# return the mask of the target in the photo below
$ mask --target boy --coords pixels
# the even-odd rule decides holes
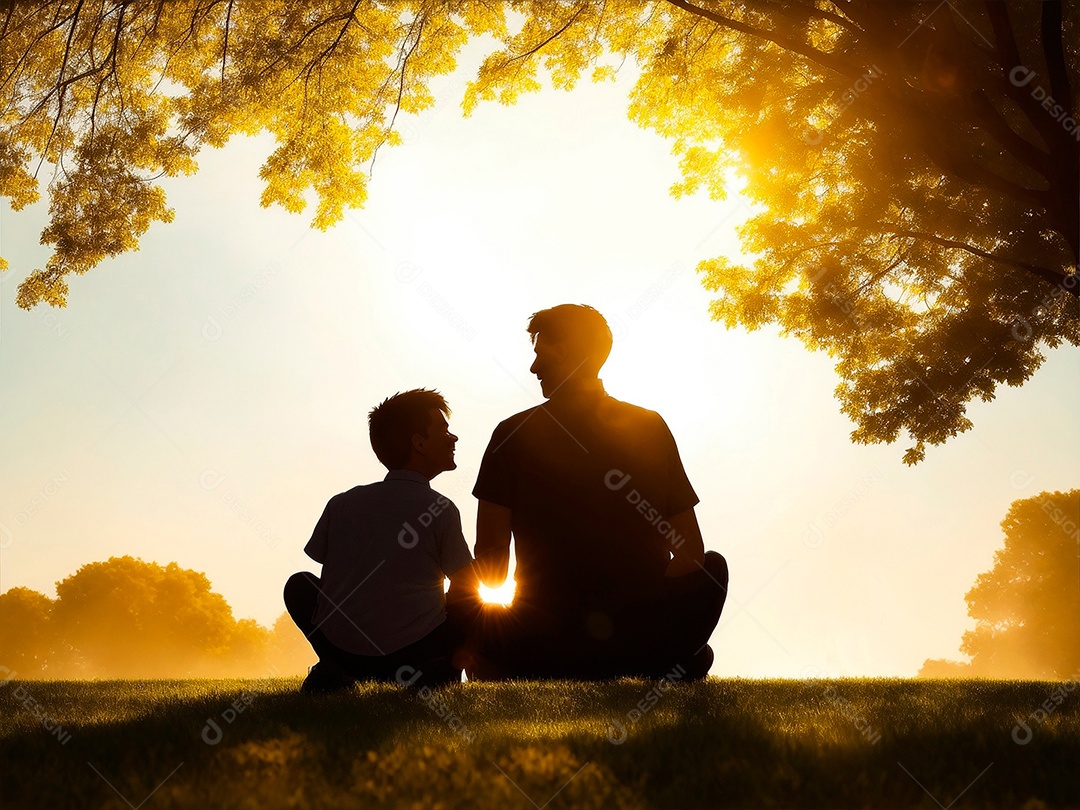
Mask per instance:
[[[461,681],[461,671],[451,659],[461,642],[461,631],[447,619],[444,577],[451,578],[454,593],[475,593],[477,581],[456,505],[430,487],[430,481],[441,472],[455,469],[454,450],[457,437],[450,432],[446,417],[451,413],[443,397],[433,390],[417,389],[392,395],[369,413],[369,431],[373,451],[389,472],[383,481],[353,488],[330,499],[304,551],[323,566],[321,579],[308,572],[295,573],[284,586],[286,608],[320,658],[303,683],[302,690],[313,694],[348,689],[355,680],[382,680],[421,686]]]

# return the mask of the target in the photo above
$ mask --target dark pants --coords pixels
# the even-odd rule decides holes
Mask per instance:
[[[452,666],[451,657],[455,649],[461,642],[460,634],[449,622],[445,622],[417,641],[401,649],[383,656],[364,656],[345,651],[333,644],[315,624],[314,619],[321,583],[320,579],[310,572],[299,572],[290,577],[284,588],[284,601],[290,616],[311,644],[321,662],[329,662],[358,680],[389,681],[411,686],[432,686],[461,681],[461,669]]]
[[[470,618],[469,652],[471,657],[470,677],[491,678],[552,678],[590,680],[633,676],[656,677],[691,672],[719,619],[727,596],[728,570],[725,558],[717,552],[707,552],[702,570],[664,581],[665,594],[649,601],[617,605],[598,605],[554,617],[525,600],[507,607],[487,605],[478,608]]]

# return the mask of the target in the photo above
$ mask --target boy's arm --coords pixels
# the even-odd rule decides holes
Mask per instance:
[[[440,568],[451,582],[446,597],[448,610],[455,604],[479,600],[478,583],[475,564],[462,531],[460,513],[452,502],[447,501],[448,506],[436,518],[435,526]]]
[[[475,560],[448,575],[450,583],[446,598],[448,609],[454,605],[479,599],[479,580]]]
[[[333,498],[327,504],[313,531],[312,536],[304,548],[305,553],[316,562],[324,564],[327,553],[331,505]]]

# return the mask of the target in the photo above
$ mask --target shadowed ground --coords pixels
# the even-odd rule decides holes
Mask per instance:
[[[627,680],[604,684],[531,683],[467,684],[419,694],[388,686],[359,687],[350,694],[313,698],[298,694],[299,679],[66,682],[0,682],[0,802],[4,807],[155,808],[186,807],[495,807],[528,808],[607,807],[1080,807],[1080,690],[1072,683],[973,681],[843,680],[784,681],[714,680],[692,684]]]

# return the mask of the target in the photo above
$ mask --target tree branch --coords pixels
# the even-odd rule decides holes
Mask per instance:
[[[225,83],[226,62],[227,57],[230,27],[233,4],[233,0],[229,0],[227,7],[226,18],[224,26],[223,39],[223,48],[220,74],[222,87]]]
[[[387,132],[392,131],[401,106],[406,80],[407,65],[410,58],[419,45],[422,35],[425,22],[425,18],[421,15],[417,15],[413,19],[399,52],[398,66],[399,74],[399,84],[396,102],[393,114],[387,128]],[[369,168],[369,173],[372,171],[377,154],[384,140],[375,146]],[[412,37],[414,28],[417,34],[406,52],[406,45]]]
[[[814,48],[806,44],[780,34],[756,28],[745,23],[725,17],[710,10],[696,6],[684,0],[666,0],[671,4],[692,14],[703,17],[731,29],[772,43],[784,49],[801,55],[830,71],[835,72],[855,80],[865,73],[867,69],[854,66],[838,58],[834,55]]]
[[[1077,279],[1076,274],[1069,276],[1041,266],[1014,260],[990,253],[965,243],[940,237],[931,233],[894,228],[887,226],[879,226],[883,232],[905,237],[921,239],[949,248],[960,249],[979,257],[1027,271],[1067,292],[1075,297],[1080,298],[1080,283],[1066,284],[1067,279]]]
[[[1072,90],[1065,59],[1063,43],[1062,6],[1060,0],[1043,0],[1041,19],[1041,34],[1044,56],[1047,68],[1051,94],[1070,117],[1074,111]]]
[[[575,22],[585,8],[587,3],[579,3],[575,11],[562,26],[543,41],[523,53],[508,58],[503,66],[508,66],[512,63],[529,57],[536,53],[563,33]]]
[[[805,20],[813,18],[827,20],[857,35],[862,35],[866,32],[852,20],[848,18],[813,5],[809,5],[799,2],[791,4],[784,2],[776,2],[775,7],[778,12],[786,16]]]
[[[985,9],[992,26],[998,50],[998,62],[1002,72],[1002,87],[1006,95],[1014,101],[1037,131],[1047,147],[1051,150],[1057,135],[1055,126],[1028,91],[1016,85],[1011,79],[1012,72],[1015,68],[1024,66],[1015,38],[1006,3],[996,0],[984,0]]]
[[[974,95],[968,107],[979,119],[988,134],[1021,164],[1034,171],[1049,181],[1058,173],[1054,163],[1051,154],[1041,149],[1016,132],[987,96],[982,88]]]

